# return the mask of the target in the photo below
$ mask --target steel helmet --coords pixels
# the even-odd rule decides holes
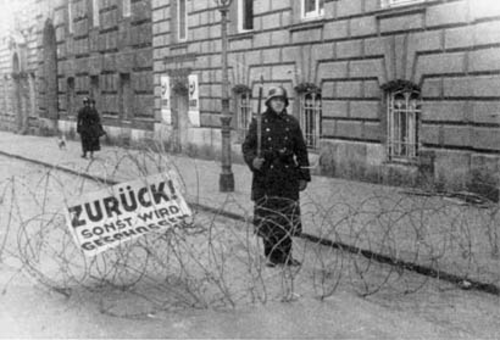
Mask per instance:
[[[269,90],[268,95],[266,99],[265,104],[268,106],[271,99],[279,97],[284,98],[285,103],[285,107],[287,107],[289,103],[288,100],[287,91],[281,86],[276,86],[278,87],[273,87]]]

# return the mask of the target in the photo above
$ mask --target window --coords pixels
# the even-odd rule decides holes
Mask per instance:
[[[133,94],[131,84],[131,79],[129,73],[120,73],[119,78],[119,106],[118,104],[119,114],[120,118],[127,120],[132,118],[132,114],[133,109],[132,104],[133,106]]]
[[[238,31],[242,32],[254,29],[253,21],[253,0],[239,0],[238,7]]]
[[[93,17],[92,15],[93,25],[94,27],[98,27],[99,25],[99,0],[93,0],[92,3],[92,11]]]
[[[238,135],[241,139],[245,138],[252,118],[251,95],[251,91],[246,91],[241,93],[237,94],[237,129]]]
[[[381,0],[382,2],[382,7],[386,8],[389,7],[403,6],[412,4],[425,2],[425,0]]]
[[[67,78],[67,82],[66,103],[66,110],[68,115],[74,115],[75,111],[75,81],[74,77],[71,77]]]
[[[302,0],[302,18],[305,19],[315,18],[322,17],[324,14],[324,0]]]
[[[122,16],[125,17],[130,17],[131,15],[131,0],[122,0]]]
[[[418,135],[421,112],[421,106],[420,93],[412,89],[402,89],[400,90],[392,91],[387,94],[388,108],[388,117],[387,121],[388,135],[387,146],[389,159],[394,160],[410,161],[415,159],[418,154],[419,142]]]
[[[300,100],[300,122],[303,132],[307,148],[316,149],[319,147],[320,131],[320,120],[322,112],[322,105],[321,94],[318,92],[306,92],[301,95]]]
[[[67,8],[68,14],[67,18],[68,22],[68,32],[69,34],[73,34],[74,33],[73,26],[73,7],[72,2],[71,0],[67,2],[69,3],[68,4]]]
[[[178,5],[177,10],[177,33],[178,41],[186,41],[187,39],[187,33],[188,29],[187,24],[187,0],[178,0],[177,5]]]
[[[99,98],[100,91],[99,82],[99,76],[92,75],[91,77],[90,75],[90,92],[89,94],[92,99],[96,100],[96,105],[98,104],[97,102]]]

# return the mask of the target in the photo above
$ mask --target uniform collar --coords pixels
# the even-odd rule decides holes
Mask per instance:
[[[284,110],[280,113],[279,114],[274,111],[270,109],[269,108],[266,112],[266,113],[270,118],[283,119],[287,116],[286,108],[285,110]]]

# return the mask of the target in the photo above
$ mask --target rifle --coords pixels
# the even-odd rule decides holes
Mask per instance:
[[[262,141],[262,118],[261,109],[262,105],[263,87],[263,77],[261,74],[261,78],[259,90],[258,105],[256,117],[257,129],[257,157],[261,157]]]

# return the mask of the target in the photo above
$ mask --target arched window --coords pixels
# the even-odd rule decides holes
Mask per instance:
[[[419,126],[421,118],[421,98],[419,89],[406,83],[388,88],[386,92],[387,104],[387,149],[389,160],[408,161],[414,161],[418,155],[419,147]]]
[[[302,94],[301,98],[300,121],[304,136],[307,147],[313,149],[317,149],[319,145],[320,133],[320,121],[322,109],[322,105],[321,94],[317,92],[311,92]]]

